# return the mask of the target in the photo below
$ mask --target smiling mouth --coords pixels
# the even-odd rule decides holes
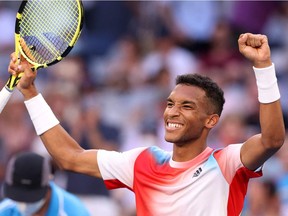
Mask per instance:
[[[172,129],[176,129],[181,128],[184,126],[182,124],[176,123],[167,123],[167,128]]]

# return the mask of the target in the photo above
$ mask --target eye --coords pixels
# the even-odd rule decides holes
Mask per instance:
[[[167,107],[171,108],[171,106],[172,108],[174,104],[171,102],[167,102]]]
[[[189,105],[184,105],[183,108],[186,109],[193,109],[193,107]]]

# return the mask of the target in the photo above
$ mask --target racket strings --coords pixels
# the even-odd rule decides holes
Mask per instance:
[[[21,20],[20,27],[20,36],[25,42],[26,47],[22,49],[30,60],[39,64],[47,64],[54,61],[63,54],[70,44],[71,44],[79,26],[79,9],[76,1],[66,0],[46,1],[32,0],[27,2],[22,14],[23,19]],[[25,52],[25,50],[29,50],[29,52]]]

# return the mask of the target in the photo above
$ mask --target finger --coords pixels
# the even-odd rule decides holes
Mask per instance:
[[[244,44],[245,38],[246,37],[245,34],[241,34],[238,39],[238,44],[242,44],[240,45]]]
[[[263,44],[267,44],[268,46],[268,37],[265,35],[261,35],[261,43]]]
[[[260,47],[261,47],[262,43],[261,41],[261,37],[257,36],[256,35],[253,39],[253,47],[257,47],[255,48]]]
[[[19,73],[18,70],[18,66],[16,62],[18,60],[12,59],[11,58],[10,63],[8,67],[8,72],[13,75],[15,76]]]
[[[239,37],[238,41],[239,51],[241,52],[246,48],[247,44],[246,44],[248,36],[247,34],[241,34]]]
[[[10,56],[10,60],[15,63],[17,62],[17,58],[18,58],[15,52],[13,52]]]
[[[263,37],[263,35],[258,34],[254,35],[253,34],[249,35],[247,42],[247,46],[248,45],[254,48],[258,48],[262,46],[263,42],[262,43]]]
[[[18,65],[18,72],[21,72],[19,73],[24,72],[25,74],[25,75],[30,77],[31,76],[36,76],[37,72],[36,70],[32,70],[32,69],[29,63],[27,62],[23,62],[25,63],[20,63],[22,64]]]
[[[17,74],[17,72],[9,67],[8,66],[8,71],[11,75],[16,76]]]

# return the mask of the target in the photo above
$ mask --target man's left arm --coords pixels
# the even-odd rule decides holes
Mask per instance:
[[[254,136],[247,140],[243,145],[241,149],[241,160],[245,167],[251,170],[254,170],[258,168],[275,153],[280,149],[284,142],[285,136],[285,129],[280,99],[280,94],[277,81],[274,64],[272,63],[270,55],[270,50],[267,37],[264,35],[256,35],[247,33],[240,36],[238,42],[240,52],[254,64],[253,69],[255,73],[257,87],[258,89],[258,98],[260,105],[259,113],[261,133]]]

